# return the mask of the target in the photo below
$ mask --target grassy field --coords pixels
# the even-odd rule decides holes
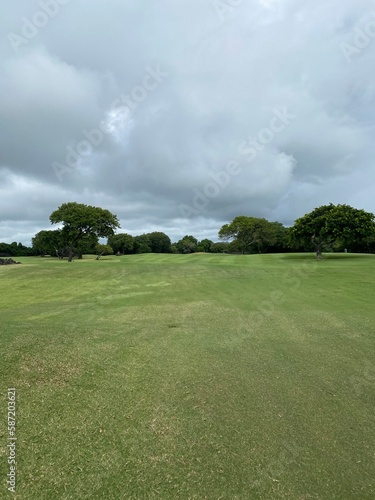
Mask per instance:
[[[19,258],[23,265],[0,267],[1,382],[0,441],[0,498],[36,500],[51,499],[375,499],[375,256],[330,254],[318,264],[311,255],[157,255],[147,254],[67,262],[48,258]],[[16,453],[17,461],[16,494],[7,493],[8,454],[7,388],[16,388]]]

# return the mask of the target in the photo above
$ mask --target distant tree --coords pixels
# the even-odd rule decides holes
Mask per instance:
[[[226,242],[215,242],[211,247],[211,252],[214,253],[225,253],[229,251],[229,248],[230,244]]]
[[[273,236],[270,241],[266,251],[270,253],[282,253],[290,251],[289,244],[289,238],[290,228],[285,228],[282,223],[276,222],[270,222],[270,229]]]
[[[36,255],[40,255],[43,256],[47,255],[56,256],[62,249],[64,247],[62,233],[60,229],[57,230],[43,230],[38,232],[32,239],[32,247]]]
[[[243,252],[243,246],[238,240],[234,240],[226,244],[227,246],[226,248],[228,252],[228,253],[235,254],[242,254]]]
[[[144,235],[135,236],[134,239],[134,253],[138,254],[145,253],[150,253],[151,251],[151,242],[148,235],[146,234],[142,234]]]
[[[15,242],[9,243],[2,242],[1,244],[0,242],[0,257],[23,256],[29,256],[34,255],[34,252],[32,248],[26,246],[19,242],[19,243]]]
[[[34,255],[34,253],[31,247],[28,247],[19,242],[17,246],[17,256],[30,256]]]
[[[190,235],[186,235],[180,240],[176,243],[176,247],[177,247],[179,253],[185,254],[192,253],[196,252],[198,243],[197,239]]]
[[[96,247],[96,251],[97,257],[96,255],[96,260],[99,260],[101,256],[106,255],[111,255],[113,254],[113,250],[111,246],[107,244],[97,244]]]
[[[151,249],[151,252],[156,253],[170,253],[171,249],[171,241],[169,237],[165,233],[161,232],[154,232],[146,234],[149,240],[149,245]]]
[[[211,252],[211,248],[214,242],[208,239],[203,239],[198,243],[197,250],[199,252],[207,252],[207,253]]]
[[[375,232],[374,214],[346,205],[335,205],[331,204],[318,207],[311,212],[296,220],[291,232],[291,241],[295,248],[301,246],[305,248],[308,246],[315,250],[317,259],[322,258],[322,250],[335,247],[342,248],[350,248],[366,244],[366,240],[370,239],[374,236]]]
[[[0,242],[0,257],[10,257],[14,256],[14,250],[10,245],[10,244],[2,242],[1,244]]]
[[[108,239],[108,243],[112,248],[115,253],[125,254],[129,254],[133,253],[134,249],[134,237],[126,233],[120,233],[109,237]]]
[[[171,248],[171,253],[175,254],[179,253],[178,250],[177,245],[176,243],[172,243]]]
[[[358,252],[362,252],[367,253],[365,252],[371,253],[375,253],[375,234],[368,236],[356,246],[354,246],[354,250]]]
[[[276,243],[276,236],[274,223],[272,223],[263,218],[259,218],[243,216],[236,216],[231,223],[223,225],[219,232],[219,238],[226,241],[237,241],[238,248],[241,253],[250,253],[266,251],[268,247]]]
[[[87,235],[92,235],[101,238],[109,237],[113,235],[115,229],[121,227],[116,216],[107,210],[97,207],[80,204],[74,202],[70,202],[62,205],[50,215],[50,220],[52,224],[63,223],[63,227],[61,232],[66,252],[68,256],[68,261],[72,261],[75,253],[77,253],[79,245]]]

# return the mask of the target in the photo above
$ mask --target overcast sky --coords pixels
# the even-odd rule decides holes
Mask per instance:
[[[264,217],[291,225],[295,219],[323,203],[346,203],[375,213],[374,122],[375,98],[375,2],[366,0],[194,0],[19,0],[3,3],[1,11],[0,52],[0,241],[30,243],[35,232],[50,228],[49,214],[64,202],[75,201],[108,209],[119,217],[122,231],[135,235],[156,230],[165,231],[174,242],[186,234],[217,240],[218,229],[237,215]]]

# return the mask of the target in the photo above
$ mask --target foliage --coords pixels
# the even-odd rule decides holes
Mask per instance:
[[[243,253],[242,251],[242,247],[241,243],[237,240],[234,240],[226,244],[228,253],[239,254]]]
[[[151,253],[151,242],[147,234],[142,234],[144,235],[135,236],[134,239],[134,253],[138,254],[147,253]]]
[[[354,246],[363,245],[375,235],[374,214],[346,205],[335,205],[331,203],[316,208],[311,212],[296,220],[291,232],[291,241],[295,249],[309,247],[315,249],[317,257],[320,258],[323,250],[328,249],[341,249],[348,248],[349,250]]]
[[[83,254],[95,254],[96,252],[96,247],[98,243],[98,237],[94,234],[88,234],[84,236],[83,236],[79,242],[77,246],[77,253],[81,259]]]
[[[56,230],[44,230],[37,233],[32,240],[32,243],[34,254],[43,256],[47,255],[56,256],[63,258],[68,255],[66,248],[66,243],[64,239],[64,235],[62,229]],[[98,243],[98,237],[94,234],[87,234],[82,236],[78,243],[74,249],[74,254],[81,258],[83,254],[94,254],[96,251],[95,247]]]
[[[47,255],[56,256],[56,252],[63,247],[63,242],[62,231],[59,229],[55,230],[43,230],[37,233],[32,239],[32,247],[36,255],[40,255],[43,256]]]
[[[197,252],[207,252],[207,253],[211,252],[211,248],[213,244],[213,243],[211,240],[207,239],[202,239],[198,244],[197,248]]]
[[[93,235],[99,238],[109,237],[113,235],[116,228],[121,227],[116,216],[107,210],[99,207],[90,206],[83,204],[79,204],[75,202],[63,203],[56,211],[50,215],[50,220],[52,224],[63,223],[63,227],[61,231],[64,244],[66,247],[70,262],[71,261],[75,251],[79,250],[79,245],[87,235]]]
[[[133,237],[126,233],[114,235],[109,238],[108,242],[112,247],[115,253],[127,254],[132,253],[171,253],[171,242],[169,237],[164,232],[152,232]]]
[[[113,250],[111,246],[107,244],[97,244],[96,247],[96,253],[97,255],[96,260],[99,260],[101,256],[106,255],[111,255],[113,254]]]
[[[171,253],[175,254],[179,253],[178,250],[177,245],[176,243],[172,243],[171,248]]]
[[[193,253],[197,251],[198,242],[197,239],[190,235],[185,235],[182,239],[177,242],[176,245],[178,252],[184,254]]]
[[[171,249],[171,241],[169,237],[165,233],[161,232],[153,232],[146,235],[149,241],[149,245],[151,252],[156,253],[170,253]]]
[[[290,228],[287,228],[282,224],[278,222],[269,222],[269,227],[271,232],[273,236],[266,251],[269,253],[281,253],[285,252],[290,251],[289,246],[289,236]]]
[[[109,237],[108,239],[108,243],[112,248],[114,253],[129,254],[133,253],[134,247],[134,237],[126,233],[120,233]]]
[[[242,253],[248,253],[263,252],[277,243],[279,236],[281,224],[276,222],[270,222],[263,218],[259,218],[243,216],[234,217],[233,222],[223,225],[219,232],[219,238],[226,241],[231,240],[236,242],[235,248]]]
[[[230,244],[226,242],[215,242],[217,243],[213,243],[211,247],[211,253],[225,253],[229,251],[229,248]]]
[[[2,257],[25,256],[30,256],[34,255],[34,251],[33,248],[32,248],[25,246],[21,243],[13,242],[9,244],[7,243],[1,242],[0,245],[0,256]]]

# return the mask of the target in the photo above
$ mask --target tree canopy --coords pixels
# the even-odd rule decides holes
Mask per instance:
[[[200,252],[211,252],[212,244],[213,246],[214,242],[206,238],[207,239],[204,239],[199,242],[198,241],[197,251]]]
[[[63,245],[63,240],[60,228],[57,230],[43,230],[38,232],[32,239],[32,247],[35,253],[42,256],[49,255],[55,255],[61,249]]]
[[[270,222],[263,218],[259,218],[243,216],[236,216],[231,223],[223,225],[219,232],[219,239],[227,241],[232,240],[232,248],[238,252],[243,253],[258,252],[262,252],[275,245],[280,238],[284,238],[285,232],[285,228],[279,222]]]
[[[106,255],[111,255],[113,254],[113,250],[111,246],[107,244],[97,244],[95,249],[96,251],[97,257],[96,255],[96,260],[99,260],[101,256]]]
[[[129,254],[133,253],[134,243],[134,237],[126,233],[120,233],[109,237],[108,239],[108,243],[112,248],[114,253],[125,254]]]
[[[291,232],[291,238],[292,242],[295,247],[308,245],[316,251],[317,258],[321,258],[323,249],[332,249],[333,245],[338,245],[342,248],[348,248],[359,245],[370,238],[375,234],[374,214],[365,211],[361,209],[357,209],[345,204],[338,205],[330,204],[317,207],[311,212],[296,220]]]
[[[39,231],[32,240],[32,248],[25,247],[19,243],[0,243],[0,255],[53,255],[61,258],[68,257],[71,261],[74,255],[81,258],[83,254],[95,254],[99,256],[112,253],[110,249],[99,243],[99,238],[107,238],[107,243],[116,254],[153,253],[180,253],[185,254],[197,252],[224,253],[266,253],[297,251],[310,251],[314,248],[319,259],[323,250],[340,251],[346,249],[351,252],[375,252],[375,223],[373,214],[347,205],[324,205],[296,220],[293,227],[284,227],[280,222],[271,222],[263,218],[244,216],[237,216],[229,223],[223,225],[219,232],[219,243],[206,238],[199,241],[192,235],[186,235],[173,244],[168,235],[159,231],[133,236],[126,233],[114,233],[120,226],[117,216],[102,208],[71,202],[63,204],[49,216],[52,224],[62,224],[61,229]]]
[[[179,253],[185,254],[192,253],[196,252],[198,244],[198,242],[196,238],[190,235],[185,235],[183,238],[176,243],[176,247]]]
[[[115,229],[121,227],[116,215],[105,209],[72,202],[62,204],[62,205],[50,215],[50,220],[52,224],[61,223],[64,225],[61,231],[63,242],[67,249],[69,261],[71,261],[79,243],[83,241],[85,237],[92,236],[99,238],[109,237],[113,235]]]
[[[19,243],[15,242],[10,243],[0,242],[0,257],[23,256],[29,256],[34,255],[34,250],[31,248],[24,245],[20,242]]]
[[[169,253],[171,250],[171,241],[169,237],[165,233],[161,232],[153,232],[147,234],[148,239],[151,252],[156,253]]]

